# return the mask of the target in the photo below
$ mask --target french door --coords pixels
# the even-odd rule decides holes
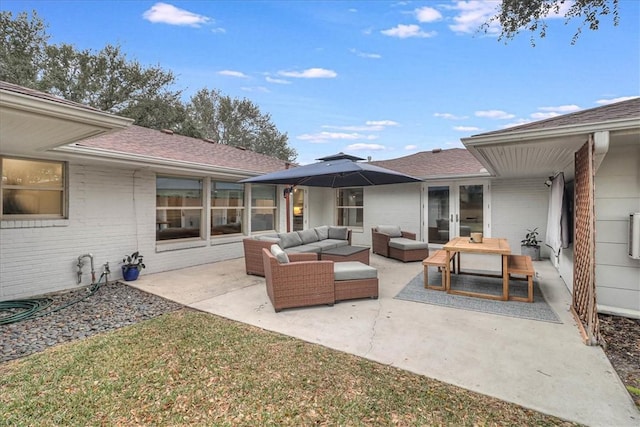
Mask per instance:
[[[454,237],[463,236],[469,236],[473,232],[480,232],[489,238],[490,234],[489,211],[490,205],[489,186],[487,182],[466,182],[427,184],[425,192],[426,196],[424,225],[426,224],[425,234],[429,243],[438,244],[445,244]]]

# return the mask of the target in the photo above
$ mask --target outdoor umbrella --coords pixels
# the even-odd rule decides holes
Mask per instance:
[[[353,187],[402,183],[420,182],[420,179],[395,171],[370,164],[366,162],[357,162],[364,159],[340,153],[336,155],[321,158],[319,162],[254,177],[239,181],[245,183],[257,183],[280,184],[296,186],[328,187],[332,188]]]

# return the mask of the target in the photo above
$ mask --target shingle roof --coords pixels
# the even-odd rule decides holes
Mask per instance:
[[[454,149],[426,151],[390,160],[378,161],[372,162],[373,164],[400,172],[419,178],[439,177],[448,176],[488,175],[482,164],[466,149],[456,148]]]
[[[169,161],[173,160],[198,163],[221,168],[229,168],[260,173],[265,173],[285,169],[286,162],[276,158],[231,146],[203,140],[132,125],[126,129],[118,132],[81,141],[76,145],[136,155],[142,155]]]
[[[565,126],[593,124],[618,120],[640,118],[640,97],[625,101],[588,109],[551,118],[495,131],[479,134],[473,136],[482,136],[502,134],[506,134],[514,132],[555,128]]]
[[[10,83],[4,81],[0,81],[0,90],[16,93],[44,100],[55,102],[66,105],[97,112],[101,112],[106,114],[110,114],[96,108],[61,98],[44,92]]]

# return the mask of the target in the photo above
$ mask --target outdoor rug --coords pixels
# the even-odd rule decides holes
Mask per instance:
[[[425,289],[423,281],[423,273],[421,272],[410,281],[394,298],[398,299],[436,305],[520,318],[557,323],[562,323],[557,315],[546,301],[538,285],[534,279],[534,303],[511,301],[503,301],[449,294],[444,291]],[[467,275],[452,275],[452,289],[459,290],[464,290],[498,295],[502,295],[502,279],[498,278]],[[517,296],[527,296],[527,281],[510,280],[510,295]],[[429,269],[429,285],[441,285],[441,274],[434,269]]]

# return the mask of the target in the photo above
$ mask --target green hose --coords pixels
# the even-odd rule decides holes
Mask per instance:
[[[95,293],[99,289],[101,280],[106,276],[103,272],[99,279],[96,283],[92,283],[88,288],[89,292],[84,296],[61,306],[47,311],[43,311],[53,303],[53,300],[49,298],[39,298],[18,300],[4,301],[0,301],[0,312],[5,311],[13,312],[16,310],[23,310],[18,312],[4,316],[0,316],[0,325],[4,325],[51,314],[77,303],[87,298]]]

